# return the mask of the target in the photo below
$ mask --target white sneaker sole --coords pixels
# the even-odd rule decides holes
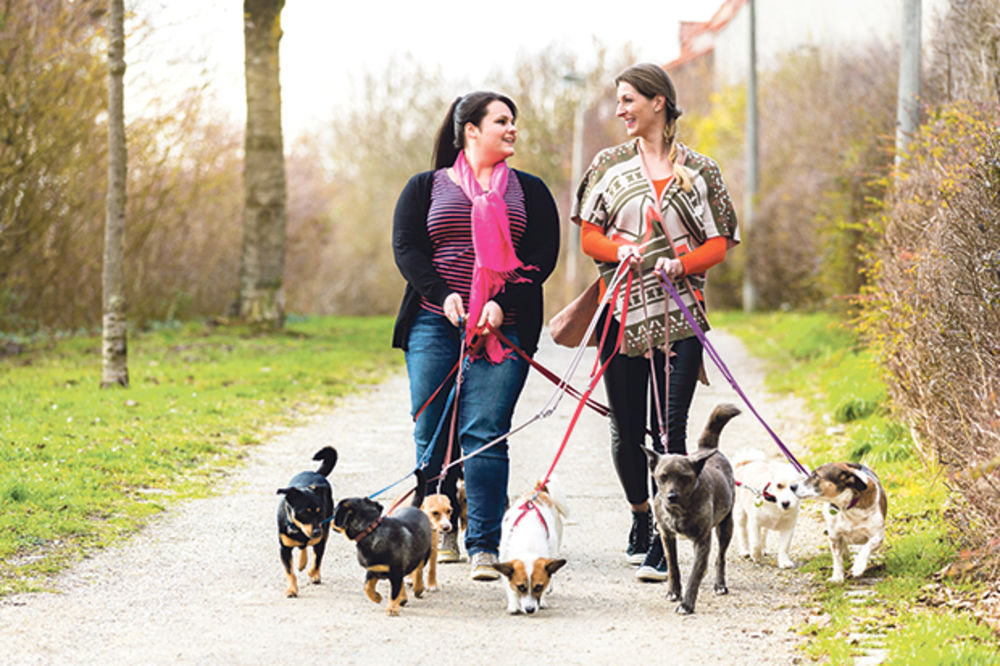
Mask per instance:
[[[635,565],[637,566],[642,564],[645,559],[646,553],[637,553],[630,555],[626,555],[626,560],[628,564]]]
[[[494,581],[499,579],[500,575],[495,569],[483,567],[478,567],[472,571],[470,575],[473,580],[480,581]]]
[[[667,580],[667,573],[664,571],[662,572],[651,566],[641,566],[636,572],[635,577],[639,580],[647,582],[663,582]]]

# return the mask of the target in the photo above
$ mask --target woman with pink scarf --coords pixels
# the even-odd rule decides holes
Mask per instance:
[[[505,161],[515,153],[517,107],[507,96],[481,90],[458,98],[451,106],[438,133],[434,153],[434,170],[414,175],[402,190],[394,212],[393,247],[396,263],[407,284],[394,332],[393,346],[404,350],[409,378],[417,460],[430,478],[439,475],[448,448],[454,398],[455,443],[449,459],[471,454],[509,432],[514,408],[527,376],[528,363],[489,332],[496,329],[531,356],[536,351],[542,322],[542,284],[555,266],[559,248],[558,210],[546,185],[535,176],[510,168]],[[490,566],[496,562],[509,473],[507,440],[502,440],[463,462],[468,519],[465,541],[474,580],[496,580],[500,575]],[[463,338],[470,341],[485,332],[485,344],[464,364],[460,389],[452,394],[455,378],[448,375],[459,358]],[[439,561],[459,561],[459,549],[454,530],[439,543]],[[440,488],[457,507],[456,486],[458,467],[452,467]]]

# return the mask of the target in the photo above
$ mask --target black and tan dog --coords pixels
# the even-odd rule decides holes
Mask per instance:
[[[413,593],[420,598],[424,592],[423,569],[431,555],[432,528],[429,519],[420,508],[425,495],[425,478],[421,470],[416,470],[417,485],[410,505],[392,510],[392,516],[383,516],[383,506],[370,498],[356,497],[343,499],[337,504],[333,520],[333,527],[355,542],[358,561],[366,571],[365,590],[367,597],[377,604],[383,599],[376,589],[377,580],[390,580],[391,594],[386,614],[395,617],[406,600],[404,577],[413,572]]]
[[[706,570],[710,553],[712,529],[716,530],[719,551],[717,555],[714,591],[720,595],[729,593],[725,580],[725,555],[733,533],[734,478],[731,465],[718,448],[718,438],[725,424],[741,411],[733,405],[724,403],[714,409],[699,440],[698,449],[689,456],[674,454],[661,454],[650,448],[644,447],[657,490],[653,503],[653,512],[667,557],[668,573],[668,600],[681,602],[676,611],[682,614],[693,614],[700,584]],[[694,562],[683,597],[678,566],[676,535],[691,539],[694,547]]]
[[[320,567],[329,533],[329,521],[334,509],[333,493],[327,477],[337,463],[337,451],[329,445],[317,452],[313,459],[322,461],[320,468],[315,472],[309,471],[301,472],[292,478],[288,486],[276,492],[284,496],[278,507],[277,518],[281,560],[288,580],[287,597],[295,597],[299,594],[296,576],[292,568],[292,555],[294,548],[301,548],[298,569],[305,569],[307,558],[307,547],[312,546],[314,555],[314,563],[308,574],[314,584],[321,583]]]

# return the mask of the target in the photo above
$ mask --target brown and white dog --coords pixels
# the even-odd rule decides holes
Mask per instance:
[[[800,504],[794,488],[803,480],[803,475],[788,463],[767,459],[760,449],[745,449],[735,454],[732,460],[736,489],[734,517],[738,551],[741,556],[748,557],[754,562],[760,562],[764,552],[768,535],[772,533],[777,537],[777,563],[780,568],[791,568],[795,566],[789,552],[796,525]]]
[[[543,594],[551,589],[551,579],[554,573],[566,564],[566,560],[559,557],[562,534],[562,519],[569,515],[565,505],[551,478],[546,485],[521,497],[510,505],[504,515],[499,550],[499,562],[492,566],[507,578],[506,594],[508,612],[512,614],[522,613],[529,614],[547,606]]]
[[[887,510],[887,496],[875,473],[863,465],[849,462],[826,463],[813,471],[807,479],[796,486],[795,493],[801,499],[817,499],[827,502],[823,509],[833,561],[833,570],[829,581],[838,583],[844,581],[844,568],[843,561],[848,545],[860,545],[850,571],[851,577],[858,578],[864,574],[872,553],[883,543]]]

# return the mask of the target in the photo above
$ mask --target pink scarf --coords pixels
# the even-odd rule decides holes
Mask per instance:
[[[460,151],[453,167],[462,190],[472,202],[472,231],[475,259],[469,304],[467,327],[467,338],[473,334],[486,302],[502,290],[506,282],[526,282],[530,280],[516,274],[517,269],[537,269],[532,266],[524,266],[516,255],[511,238],[507,207],[504,200],[510,171],[505,161],[498,162],[493,168],[489,191],[483,191],[466,159],[464,151]],[[486,341],[486,357],[493,363],[500,363],[510,351],[504,351],[496,336],[489,336]]]

